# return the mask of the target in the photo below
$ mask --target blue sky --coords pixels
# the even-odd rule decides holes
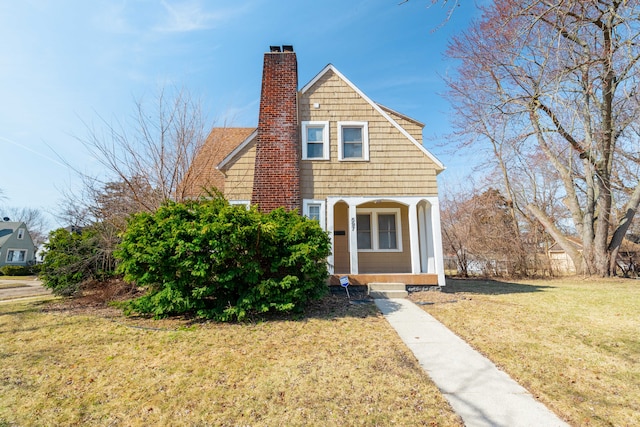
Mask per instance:
[[[120,122],[133,112],[134,99],[153,97],[161,87],[183,87],[202,100],[208,118],[213,124],[232,126],[256,126],[263,55],[271,45],[292,44],[297,54],[300,87],[313,78],[326,64],[331,63],[372,99],[425,123],[425,144],[448,168],[439,178],[445,184],[461,179],[469,170],[469,159],[449,153],[443,138],[449,131],[448,103],[441,96],[445,89],[442,77],[455,72],[455,64],[442,56],[451,36],[465,27],[478,11],[473,1],[462,1],[449,21],[441,25],[448,14],[448,5],[430,5],[432,0],[412,0],[402,5],[400,0],[284,0],[186,1],[130,0],[23,0],[0,2],[0,186],[5,197],[0,206],[31,207],[55,213],[62,199],[61,190],[77,189],[80,181],[59,157],[82,170],[93,171],[98,165],[75,138],[88,135],[84,123],[99,122],[99,117]],[[52,220],[51,227],[64,225]]]

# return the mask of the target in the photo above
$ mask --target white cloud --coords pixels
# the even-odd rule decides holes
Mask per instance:
[[[167,14],[164,21],[154,29],[160,32],[187,32],[211,29],[218,27],[221,23],[225,23],[235,16],[242,13],[246,10],[246,6],[229,9],[207,10],[206,5],[199,0],[188,0],[184,1],[162,1],[162,4]]]

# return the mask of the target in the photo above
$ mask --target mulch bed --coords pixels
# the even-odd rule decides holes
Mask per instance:
[[[83,315],[94,316],[109,319],[133,327],[157,328],[172,330],[196,324],[215,323],[209,320],[197,318],[189,315],[175,316],[163,319],[154,319],[149,316],[125,316],[121,309],[113,306],[113,302],[129,300],[144,295],[141,290],[119,279],[113,279],[102,282],[95,281],[84,284],[81,288],[81,292],[76,296],[54,301],[41,307],[43,312],[54,312],[67,315]],[[276,313],[257,316],[243,323],[250,323],[262,321],[295,321],[313,318],[366,317],[379,314],[371,300],[362,289],[350,289],[350,299],[347,298],[346,291],[340,287],[331,287],[330,292],[319,300],[310,302],[302,313]]]

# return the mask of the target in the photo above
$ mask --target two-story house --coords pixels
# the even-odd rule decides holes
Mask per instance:
[[[349,276],[351,283],[400,282],[409,285],[444,285],[444,276],[438,192],[436,176],[445,169],[443,164],[422,145],[422,123],[374,102],[330,63],[309,82],[298,89],[297,58],[291,46],[275,46],[265,53],[258,128],[214,128],[203,149],[192,165],[197,180],[189,184],[191,196],[198,196],[203,187],[216,186],[233,203],[257,204],[260,210],[266,211],[282,206],[316,219],[329,234],[332,244],[332,252],[328,260],[333,284],[342,276]]]
[[[23,266],[32,265],[35,261],[35,255],[36,249],[25,222],[14,222],[6,220],[0,220],[0,267],[7,265]]]

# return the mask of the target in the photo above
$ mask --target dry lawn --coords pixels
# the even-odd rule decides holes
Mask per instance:
[[[502,368],[555,412],[575,426],[640,426],[640,281],[627,279],[587,280],[579,278],[543,281],[514,282],[510,283],[476,280],[449,280],[443,292],[424,292],[411,295],[414,301],[428,303],[421,306]]]
[[[57,302],[37,303],[12,302],[0,304],[0,426],[53,425],[147,426],[154,425],[188,426],[345,425],[454,426],[462,424],[410,353],[372,304],[358,305],[348,304],[343,297],[328,297],[301,319],[277,319],[249,324],[198,323],[185,319],[157,321],[138,318],[125,318],[116,310]]]
[[[28,287],[28,285],[20,283],[0,283],[0,289],[8,289],[17,288]]]

